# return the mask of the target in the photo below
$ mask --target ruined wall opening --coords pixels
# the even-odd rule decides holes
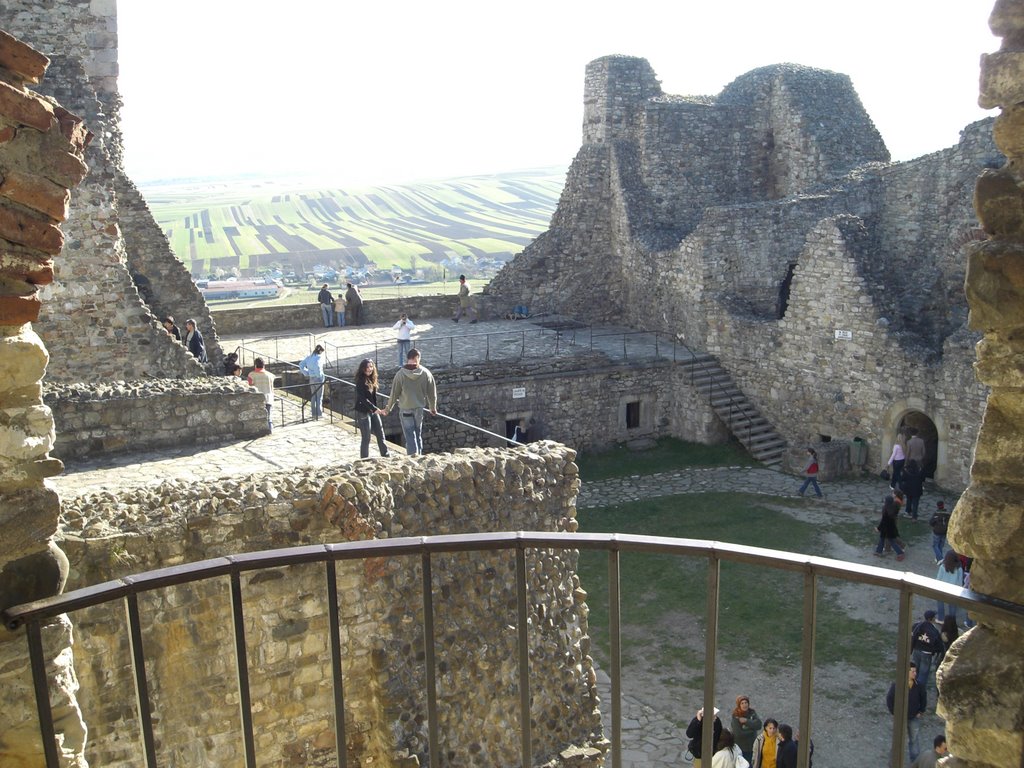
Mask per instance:
[[[786,313],[790,296],[790,291],[796,265],[796,262],[790,262],[787,267],[786,275],[781,282],[779,288],[777,310],[777,319],[783,319]]]
[[[937,427],[930,417],[919,411],[910,411],[904,414],[898,426],[898,430],[911,429],[917,429],[919,436],[925,441],[924,477],[929,478],[935,478],[939,446],[939,437]]]

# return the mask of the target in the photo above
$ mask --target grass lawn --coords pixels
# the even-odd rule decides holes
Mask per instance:
[[[686,442],[671,438],[658,439],[656,446],[648,450],[634,451],[622,445],[600,453],[581,453],[577,461],[580,467],[581,479],[591,481],[636,475],[647,475],[689,467],[740,466],[753,466],[757,464],[743,448],[732,442],[726,444],[710,446]]]

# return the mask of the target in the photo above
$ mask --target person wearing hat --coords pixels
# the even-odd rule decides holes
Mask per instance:
[[[944,501],[940,500],[936,502],[936,510],[929,520],[929,524],[933,533],[933,539],[932,544],[937,566],[943,561],[944,555],[944,549],[946,545],[946,537],[950,515],[946,511]]]
[[[701,707],[686,729],[686,735],[689,739],[688,750],[693,755],[695,768],[700,768],[701,764],[704,707]],[[716,706],[714,712],[713,737],[712,745],[717,746],[722,732],[722,724],[718,716],[720,711]]]
[[[917,681],[922,687],[927,688],[930,672],[935,668],[933,663],[943,651],[943,645],[940,631],[936,623],[937,611],[929,609],[924,612],[924,620],[914,626],[911,633],[912,641],[912,661],[917,665]]]

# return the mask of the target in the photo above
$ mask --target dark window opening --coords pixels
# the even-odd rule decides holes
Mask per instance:
[[[510,442],[514,441],[519,444],[523,444],[528,443],[526,418],[518,417],[505,420],[505,433],[506,437]]]
[[[634,429],[640,427],[640,401],[634,401],[626,404],[626,425],[627,429]]]
[[[819,442],[824,443],[826,443],[831,442],[832,438],[830,435],[827,435],[819,434]]]
[[[787,268],[787,272],[779,287],[777,313],[777,319],[783,319],[788,308],[788,304],[790,296],[790,290],[796,264],[791,262]]]

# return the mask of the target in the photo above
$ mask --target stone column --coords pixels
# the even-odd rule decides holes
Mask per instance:
[[[953,548],[974,558],[970,587],[979,592],[1024,604],[1024,438],[1024,197],[1021,168],[1024,157],[1024,0],[997,0],[989,22],[993,33],[1003,38],[999,52],[982,57],[981,107],[1003,109],[994,126],[995,143],[1008,159],[1004,167],[981,174],[976,187],[975,207],[988,239],[975,245],[969,253],[966,286],[970,310],[969,327],[984,332],[984,339],[978,344],[976,369],[979,379],[991,388],[971,470],[971,483],[953,514],[948,538]],[[940,715],[947,719],[946,731],[952,757],[943,766],[1000,767],[1024,765],[1024,631],[983,619],[953,645],[938,673]]]
[[[63,470],[61,462],[47,456],[55,438],[51,411],[43,404],[41,383],[48,360],[47,351],[31,326],[41,307],[37,289],[53,280],[53,257],[60,253],[64,239],[58,225],[67,217],[70,188],[78,184],[88,171],[82,158],[91,137],[81,120],[53,102],[26,89],[26,85],[40,82],[49,59],[0,30],[0,543],[0,609],[60,593],[67,573],[67,560],[52,539],[58,525],[59,499],[45,479]],[[42,745],[38,734],[24,633],[0,629],[0,764],[14,768],[41,764]],[[85,728],[73,694],[77,686],[72,665],[70,626],[64,618],[44,630],[53,714],[63,735],[62,764],[84,767]]]

